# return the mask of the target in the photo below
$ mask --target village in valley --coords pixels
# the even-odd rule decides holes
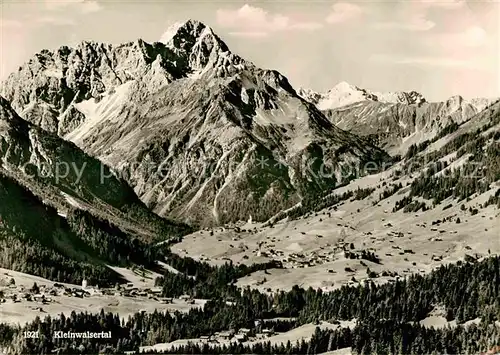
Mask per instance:
[[[124,318],[137,312],[151,312],[156,309],[160,311],[186,311],[194,307],[202,307],[206,301],[194,299],[187,295],[176,298],[161,296],[162,287],[155,287],[153,281],[138,277],[137,282],[130,282],[110,288],[102,288],[97,285],[91,285],[84,279],[81,285],[74,285],[55,282],[42,278],[5,269],[0,269],[0,312],[2,319],[10,323],[21,324],[32,320],[37,316],[43,319],[47,315],[56,316],[61,313],[69,314],[73,311],[77,312],[84,311],[98,312],[102,309],[119,314]],[[133,271],[125,269],[131,275]]]
[[[81,285],[75,285],[53,282],[42,278],[5,269],[0,269],[0,312],[2,319],[12,324],[22,324],[33,320],[37,317],[42,319],[47,316],[57,316],[62,313],[68,315],[73,311],[78,312],[85,311],[98,312],[102,310],[117,313],[123,318],[138,312],[169,311],[187,311],[194,307],[203,307],[206,300],[195,299],[188,295],[183,295],[177,298],[161,296],[162,288],[153,286],[146,287],[144,278],[138,279],[144,283],[137,285],[131,282],[110,288],[105,288],[90,284],[84,279]],[[216,332],[192,340],[200,343],[219,344],[234,342],[256,342],[281,336],[274,329],[272,320],[256,320],[253,328],[230,329],[226,331]],[[227,299],[226,304],[232,304],[231,300]]]

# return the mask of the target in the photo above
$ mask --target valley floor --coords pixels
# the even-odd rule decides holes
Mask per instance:
[[[23,324],[33,321],[37,316],[42,319],[46,316],[54,317],[63,313],[68,317],[72,311],[79,312],[99,313],[102,309],[106,312],[118,313],[123,319],[135,313],[143,311],[147,312],[160,311],[187,311],[194,307],[203,307],[205,300],[170,299],[167,304],[157,297],[153,298],[137,295],[122,295],[118,292],[112,291],[112,294],[101,294],[101,292],[107,293],[105,289],[98,291],[87,287],[90,295],[82,297],[63,293],[64,289],[72,289],[77,295],[82,289],[81,285],[61,284],[62,288],[55,287],[54,282],[40,277],[0,268],[0,289],[4,294],[4,303],[0,303],[0,321],[12,324]],[[134,277],[134,272],[127,269],[113,268],[124,276],[132,285],[131,289],[136,288],[139,293],[143,290],[151,287],[151,283],[144,282],[138,277]],[[40,289],[40,293],[33,296],[30,302],[22,296],[27,294],[35,282]],[[15,280],[15,285],[6,286],[11,278]],[[17,303],[12,300],[12,295],[17,295]],[[38,299],[43,295],[46,299],[45,303]]]
[[[264,227],[260,224],[248,223],[237,228],[233,227],[216,228],[212,231],[204,230],[184,237],[182,242],[172,246],[172,252],[216,264],[227,262],[250,264],[274,260],[282,260],[284,268],[257,272],[238,281],[239,286],[249,286],[264,291],[287,290],[295,285],[331,290],[346,284],[352,284],[368,278],[367,267],[379,275],[374,281],[383,282],[415,273],[427,273],[438,266],[463,260],[466,254],[478,259],[500,253],[500,211],[493,204],[483,209],[478,207],[496,191],[496,187],[479,196],[473,196],[469,202],[444,201],[431,210],[412,213],[392,212],[395,202],[402,199],[408,191],[407,184],[417,176],[390,178],[392,171],[365,177],[337,190],[336,194],[359,188],[372,187],[376,189],[369,197],[361,200],[348,200],[337,205],[337,209],[327,208],[296,220],[284,220],[276,223],[271,227]],[[363,250],[372,251],[380,258],[380,263],[357,259],[349,259],[344,256],[344,249],[354,252]],[[390,197],[379,201],[379,194],[388,187],[383,185],[384,181],[387,185],[402,183],[403,188]],[[468,207],[479,208],[479,213],[472,215]],[[459,208],[463,202],[465,210]]]

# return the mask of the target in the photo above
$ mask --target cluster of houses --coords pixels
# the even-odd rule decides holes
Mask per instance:
[[[19,303],[24,301],[31,302],[35,302],[43,304],[47,304],[53,302],[53,297],[59,295],[62,291],[55,286],[59,285],[57,283],[53,286],[48,286],[42,285],[38,286],[35,282],[31,288],[27,288],[22,285],[17,286],[15,283],[11,283],[8,285],[1,285],[5,286],[1,292],[0,299],[0,303],[6,303],[9,298],[13,303]]]
[[[274,329],[261,329],[258,327],[254,329],[245,328],[241,328],[237,330],[232,330],[221,332],[216,332],[211,335],[200,336],[200,341],[208,343],[215,343],[231,341],[244,342],[253,339],[264,339],[269,337],[275,334]]]
[[[328,243],[326,247],[320,247],[320,250],[312,251],[308,253],[290,253],[287,258],[282,260],[283,266],[287,268],[306,268],[311,267],[317,265],[321,265],[328,262],[335,261],[338,257],[337,253],[342,252],[343,248],[341,247],[336,247],[330,250]]]
[[[253,251],[256,257],[267,257],[272,259],[281,261],[284,268],[306,268],[322,264],[336,260],[339,256],[337,254],[345,251],[353,247],[348,243],[346,243],[341,240],[334,247],[327,243],[325,246],[321,246],[319,250],[315,250],[310,252],[298,252],[286,253],[280,250],[275,249],[273,244],[266,241],[261,242],[258,244],[258,248]],[[320,238],[323,236],[318,236],[316,237]]]
[[[57,282],[51,285],[37,285],[35,282],[32,287],[26,287],[22,285],[16,285],[14,280],[0,279],[0,304],[5,303],[10,299],[15,303],[26,301],[47,304],[53,301],[53,297],[60,296],[73,297],[80,298],[106,295],[111,296],[134,297],[146,297],[162,304],[173,304],[173,298],[161,297],[162,291],[162,287],[139,288],[130,283],[123,285],[118,285],[113,288],[101,288],[97,285],[89,285],[87,280],[83,280],[81,287],[69,287]],[[195,300],[189,295],[180,296],[180,300],[188,304],[195,304]]]

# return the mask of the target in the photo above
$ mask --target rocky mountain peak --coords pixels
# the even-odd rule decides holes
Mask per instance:
[[[342,91],[342,92],[353,91],[357,91],[361,90],[357,87],[348,83],[345,81],[341,81],[331,89],[327,91],[329,92]]]
[[[362,139],[336,128],[315,106],[301,99],[285,77],[277,71],[259,68],[230,51],[224,42],[207,26],[197,21],[190,20],[170,27],[160,42],[148,43],[141,40],[119,45],[84,42],[73,48],[65,47],[57,51],[43,51],[43,61],[36,59],[8,77],[2,90],[7,99],[24,118],[34,124],[57,134],[118,171],[144,203],[161,216],[170,216],[180,220],[193,219],[202,224],[218,224],[252,216],[262,220],[299,202],[302,196],[330,189],[350,178],[343,173],[350,167],[370,161],[381,162],[389,158],[384,152]],[[331,171],[327,176],[318,172],[319,166],[303,167],[304,161],[331,162]],[[263,168],[257,163],[263,159],[270,162]]]
[[[203,30],[206,29],[212,33],[211,28],[200,22],[192,19],[187,19],[189,20],[176,22],[167,28],[168,29],[164,32],[159,41],[165,44],[170,43],[176,39],[180,40],[188,38],[195,38],[199,37]]]
[[[91,99],[100,100],[102,96],[114,91],[117,87],[130,81],[134,81],[145,87],[150,91],[154,91],[178,79],[189,77],[195,78],[203,75],[225,77],[233,75],[242,69],[254,66],[238,56],[230,52],[225,43],[214,33],[212,29],[199,21],[190,20],[173,25],[162,37],[162,42],[148,43],[141,39],[131,42],[118,45],[114,45],[90,41],[82,41],[73,47],[63,46],[55,50],[44,49],[35,55],[2,83],[0,92],[23,117],[49,131],[56,132],[67,132],[66,128],[59,127],[61,122],[66,122],[67,111],[72,111],[76,103]]]
[[[175,53],[178,57],[185,60],[191,69],[195,71],[204,69],[205,67],[216,68],[226,68],[241,61],[241,59],[231,54],[227,46],[214,32],[211,28],[199,21],[190,19],[183,22],[178,22],[171,25],[161,37],[159,41]]]
[[[342,81],[329,90],[324,93],[320,93],[309,89],[300,89],[298,94],[305,99],[315,104],[322,110],[332,109],[363,101],[377,101],[385,103],[419,104],[426,102],[425,98],[419,93],[415,91],[405,92],[375,92],[355,86],[344,81]]]

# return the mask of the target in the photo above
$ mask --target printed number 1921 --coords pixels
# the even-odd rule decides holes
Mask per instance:
[[[39,332],[37,331],[24,331],[24,338],[37,339],[39,338]]]

